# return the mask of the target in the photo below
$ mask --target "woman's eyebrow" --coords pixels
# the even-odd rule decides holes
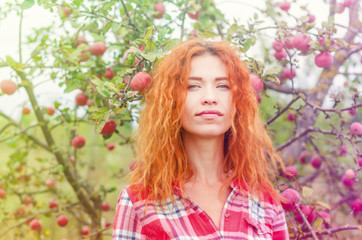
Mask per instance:
[[[202,81],[204,80],[200,77],[191,76],[187,79],[192,80]],[[226,77],[217,77],[216,76],[215,81],[228,80],[228,78]]]

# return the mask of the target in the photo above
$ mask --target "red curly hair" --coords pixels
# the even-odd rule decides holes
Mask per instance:
[[[139,127],[137,135],[137,159],[141,162],[131,174],[130,184],[138,186],[136,190],[140,193],[147,192],[148,199],[155,199],[161,202],[169,197],[174,202],[173,191],[173,184],[177,184],[181,187],[193,176],[193,170],[187,158],[182,138],[182,123],[183,109],[187,93],[188,79],[190,71],[190,62],[192,57],[207,54],[216,56],[225,64],[231,88],[233,108],[231,128],[225,134],[223,167],[225,172],[232,170],[225,182],[220,192],[227,187],[236,179],[251,193],[260,197],[266,194],[273,199],[280,199],[270,180],[274,176],[279,165],[284,169],[284,165],[278,154],[274,151],[271,140],[259,116],[258,104],[254,90],[249,80],[249,74],[246,65],[242,62],[234,49],[226,42],[210,42],[199,39],[193,39],[180,44],[160,61],[152,72],[152,81],[145,95],[145,105],[141,112],[139,120]]]

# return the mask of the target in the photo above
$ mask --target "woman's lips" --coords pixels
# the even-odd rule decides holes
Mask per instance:
[[[197,116],[208,119],[217,118],[215,117],[223,116],[223,114],[218,111],[214,110],[207,110],[196,114],[196,116]]]

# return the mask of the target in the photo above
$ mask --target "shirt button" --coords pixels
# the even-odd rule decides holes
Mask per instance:
[[[225,213],[225,217],[227,218],[231,215],[229,213]]]

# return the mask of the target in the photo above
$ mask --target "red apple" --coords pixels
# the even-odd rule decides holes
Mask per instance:
[[[288,49],[293,49],[295,47],[293,43],[293,36],[287,36],[284,40],[285,47]]]
[[[81,43],[77,46],[77,50],[78,48],[85,49],[81,51],[79,55],[79,59],[78,61],[79,63],[82,62],[89,60],[89,59],[91,55],[91,51],[89,46],[85,43]]]
[[[75,136],[72,140],[72,146],[78,149],[82,148],[82,146],[83,148],[86,142],[85,138],[82,136]]]
[[[277,51],[274,53],[274,57],[278,60],[282,60],[286,59],[288,55],[287,54],[286,50],[284,49],[280,50],[282,51]]]
[[[355,176],[355,171],[352,169],[347,169],[344,174],[344,176],[348,179],[355,179],[356,175]]]
[[[79,93],[76,95],[75,102],[76,100],[76,105],[81,106],[85,106],[87,103],[88,98],[87,95],[86,95],[83,93]]]
[[[149,85],[151,81],[151,77],[148,73],[144,72],[138,72],[132,79],[130,85],[131,90],[134,91],[138,91],[139,93],[143,93],[148,85]]]
[[[318,156],[312,156],[310,160],[311,165],[315,168],[317,169],[320,168],[320,167],[322,163],[322,159]]]
[[[75,39],[75,46],[77,46],[77,47],[81,44],[87,44],[87,42],[85,36],[81,35],[77,35],[79,36]]]
[[[55,186],[55,182],[56,181],[52,180],[49,179],[45,181],[46,186],[49,187],[54,187]]]
[[[362,167],[362,157],[359,157],[357,161],[358,162],[358,166],[361,167]]]
[[[347,112],[352,116],[356,115],[357,111],[355,109],[351,109]]]
[[[351,206],[352,211],[353,209],[354,214],[357,214],[358,212],[362,212],[362,201],[361,199],[357,199],[353,201],[350,206]]]
[[[284,67],[283,72],[283,77],[287,79],[292,79],[293,76],[293,79],[296,75],[296,73],[294,69],[292,67],[292,69],[288,67]]]
[[[31,197],[29,196],[28,196],[24,198],[23,201],[24,204],[27,205],[31,204],[33,201]]]
[[[86,106],[87,105],[89,107],[91,107],[94,103],[95,101],[91,99],[88,99],[87,102]]]
[[[111,151],[112,150],[115,148],[115,144],[114,143],[111,143],[107,144],[107,149]]]
[[[279,40],[275,40],[272,45],[273,49],[278,52],[284,49],[283,43]]]
[[[301,51],[302,52],[307,52],[309,50],[310,46],[309,44],[311,40],[309,37],[301,33],[296,35],[293,38],[293,43],[294,47]]]
[[[113,119],[109,119],[105,124],[100,133],[103,135],[110,135],[114,133],[116,129],[117,125],[115,121]]]
[[[57,200],[50,200],[49,203],[49,208],[51,209],[55,208],[54,209],[59,207]]]
[[[259,94],[255,97],[257,97],[257,102],[260,104],[262,100],[262,98],[260,94]]]
[[[57,217],[57,224],[61,227],[63,227],[67,225],[68,223],[68,218],[66,216],[62,215],[61,215]]]
[[[311,14],[306,15],[308,16],[308,21],[306,22],[310,23],[313,23],[315,20],[315,16]]]
[[[258,94],[262,91],[264,87],[263,82],[259,77],[253,74],[251,74],[250,77],[250,81],[252,86],[257,94]]]
[[[354,179],[351,179],[347,178],[344,174],[341,179],[341,181],[343,184],[344,185],[348,187],[353,187],[356,182],[356,181],[355,177]]]
[[[37,219],[33,219],[29,224],[30,228],[34,231],[40,231],[42,227],[42,223]]]
[[[335,5],[335,11],[338,13],[343,13],[344,9],[344,5],[342,3],[338,3],[338,1]]]
[[[346,155],[347,151],[347,148],[345,144],[342,144],[340,147],[339,151],[339,155],[342,156]]]
[[[345,7],[352,7],[353,3],[354,5],[354,0],[344,0],[343,5]]]
[[[18,87],[16,83],[15,83],[10,80],[3,80],[0,84],[0,88],[3,93],[8,95],[12,95],[16,91]]]
[[[108,228],[112,226],[110,222],[106,221],[105,224],[105,228]]]
[[[193,14],[189,12],[187,12],[188,15],[191,19],[198,20],[200,16],[199,15],[199,11],[197,11],[197,12]]]
[[[112,69],[106,69],[105,72],[105,77],[109,79],[112,79],[114,75],[114,73]]]
[[[298,205],[299,205],[301,200],[300,197],[299,193],[295,190],[291,188],[288,188],[281,193],[281,196],[286,199],[285,203],[284,201],[281,202],[282,206],[285,211],[294,211]]]
[[[322,52],[316,55],[314,60],[316,65],[321,68],[330,67],[333,63],[333,58],[330,52]]]
[[[304,164],[308,163],[311,157],[311,153],[307,151],[303,151],[299,156],[299,159],[302,164]]]
[[[23,165],[19,165],[19,166],[15,168],[15,171],[19,172],[23,169]]]
[[[60,6],[58,7],[61,15],[63,13],[66,18],[68,18],[71,14],[70,9],[68,7]]]
[[[323,225],[326,227],[328,227],[328,224],[330,221],[331,220],[330,215],[329,213],[325,211],[320,211],[322,212],[319,212],[320,217],[323,219]]]
[[[92,54],[96,56],[100,56],[104,54],[107,48],[104,42],[95,42],[90,48]]]
[[[308,222],[312,224],[314,221],[316,217],[316,213],[313,207],[309,205],[303,205],[299,207],[301,208],[300,209],[308,221]],[[296,209],[294,212],[294,216],[296,221],[301,224],[304,222],[302,217],[298,211]]]
[[[90,228],[87,226],[83,226],[81,230],[81,235],[84,236],[89,234],[90,232]]]
[[[47,110],[47,114],[51,116],[54,115],[55,111],[53,107],[48,107]]]
[[[290,8],[290,3],[286,1],[282,2],[279,3],[279,8],[284,11],[288,11]]]
[[[154,10],[156,13],[153,17],[157,19],[158,19],[162,18],[166,11],[165,7],[163,3],[164,2],[158,2],[154,3]]]
[[[352,135],[357,135],[357,136],[361,135],[362,131],[362,126],[359,122],[355,122],[351,124],[350,127],[350,131]]]
[[[23,115],[27,115],[30,114],[31,110],[29,108],[25,107],[22,108],[22,113]]]
[[[71,165],[74,165],[75,159],[75,157],[74,156],[70,156],[69,159]]]
[[[101,209],[103,210],[101,211],[109,211],[110,209],[110,205],[107,203],[102,203]]]
[[[194,28],[190,33],[190,35],[192,35],[194,37],[198,37],[197,32]]]
[[[5,190],[0,188],[0,199],[4,199],[6,197],[6,193]]]
[[[290,112],[290,113],[287,114],[287,119],[288,121],[292,121],[292,122],[296,120],[296,116],[295,113]]]
[[[285,170],[283,174],[284,177],[288,179],[292,179],[297,177],[298,175],[298,171],[297,167],[293,166],[287,166],[285,169]]]

